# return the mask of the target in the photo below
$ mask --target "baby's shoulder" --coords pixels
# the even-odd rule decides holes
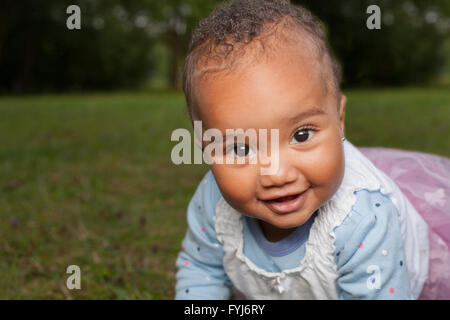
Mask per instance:
[[[362,190],[355,191],[356,199],[355,203],[352,208],[352,212],[356,214],[356,217],[360,217],[361,219],[366,218],[369,216],[376,216],[382,214],[390,214],[395,208],[394,204],[389,196],[382,193],[380,189],[372,191],[365,189],[360,189]]]
[[[218,202],[222,196],[214,177],[212,171],[208,171],[204,176],[200,182],[194,195],[192,199],[191,204],[196,207],[196,209],[205,213],[210,218],[214,217],[216,210],[216,206]]]
[[[336,227],[334,231],[336,240],[335,245],[336,249],[343,248],[347,244],[353,240],[360,241],[369,234],[376,234],[381,235],[385,233],[388,228],[396,229],[400,232],[398,219],[399,215],[397,209],[389,196],[384,194],[379,190],[373,190],[362,189],[354,192],[356,196],[356,200],[351,210],[340,225]]]

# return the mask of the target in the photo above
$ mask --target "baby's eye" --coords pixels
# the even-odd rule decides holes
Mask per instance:
[[[308,128],[304,128],[302,129],[298,129],[294,134],[290,142],[290,144],[292,144],[304,142],[310,138],[313,134],[313,131],[315,130]]]
[[[248,145],[242,144],[234,144],[227,147],[226,152],[227,156],[228,155],[239,157],[245,157],[249,156],[253,154],[253,150]]]

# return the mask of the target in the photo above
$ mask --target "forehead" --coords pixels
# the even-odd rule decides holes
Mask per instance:
[[[287,46],[262,59],[257,59],[253,65],[249,59],[230,72],[216,72],[206,74],[197,80],[195,94],[196,116],[203,121],[207,127],[224,128],[270,128],[284,119],[313,107],[327,109],[328,97],[319,63],[309,47]]]

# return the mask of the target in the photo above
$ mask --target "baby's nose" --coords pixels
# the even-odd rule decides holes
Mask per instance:
[[[263,187],[267,188],[274,187],[278,187],[294,182],[298,179],[299,173],[296,167],[295,167],[288,161],[279,161],[278,168],[272,172],[269,172],[269,174],[260,174],[260,183]]]

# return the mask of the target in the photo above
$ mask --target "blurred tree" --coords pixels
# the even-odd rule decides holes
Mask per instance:
[[[425,83],[436,75],[443,67],[445,59],[444,42],[449,38],[450,24],[450,0],[376,0],[337,1],[315,0],[293,0],[293,2],[303,5],[316,14],[324,23],[328,30],[330,44],[335,54],[342,64],[344,79],[344,85],[350,86],[363,85],[395,85],[417,83]],[[369,16],[366,12],[367,7],[373,4],[378,5],[381,10],[381,30],[370,30],[366,28],[366,21]]]
[[[89,89],[105,89],[137,86],[154,74],[156,70],[167,70],[168,85],[173,88],[179,87],[181,67],[193,29],[201,18],[206,17],[221,0],[47,0],[43,1],[27,0],[0,0],[0,91],[13,92]],[[318,0],[290,0],[308,8],[322,20],[328,29],[331,47],[343,66],[344,86],[424,83],[436,75],[444,64],[445,52],[442,45],[449,39],[450,17],[450,0],[367,0],[338,1]],[[66,7],[76,3],[81,9],[81,30],[67,30],[66,25]],[[366,29],[367,7],[376,3],[381,9],[382,22],[380,31]],[[167,57],[154,56],[166,51]],[[167,67],[156,66],[167,62]]]
[[[153,1],[153,18],[158,22],[158,26],[161,38],[168,50],[169,58],[169,68],[168,81],[171,88],[178,88],[180,85],[180,72],[183,59],[189,43],[191,32],[201,18],[206,17],[220,1],[218,0],[168,0],[164,1]]]
[[[2,0],[0,10],[0,89],[4,91],[23,92],[46,90],[103,89],[135,86],[148,76],[153,62],[150,53],[153,40],[144,27],[143,18],[139,18],[142,10],[135,5],[142,1],[131,0],[127,1],[115,0],[80,0],[76,1],[52,0],[41,1],[25,0],[18,1],[10,0]],[[66,26],[67,13],[66,8],[71,4],[77,4],[81,9],[81,30],[68,30]]]

